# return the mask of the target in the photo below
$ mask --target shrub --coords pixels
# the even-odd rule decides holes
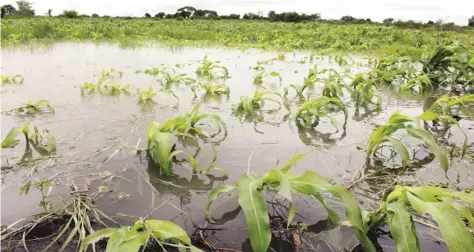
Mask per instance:
[[[68,18],[77,18],[79,16],[77,11],[73,10],[64,10],[62,14],[60,16]]]

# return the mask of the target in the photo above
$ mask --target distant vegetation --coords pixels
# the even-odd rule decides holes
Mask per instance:
[[[154,14],[146,12],[142,17],[146,18],[167,19],[232,19],[236,20],[240,19],[249,20],[267,20],[277,22],[296,22],[315,21],[317,20],[334,23],[378,24],[391,25],[404,28],[422,29],[420,28],[435,27],[446,30],[459,29],[463,28],[451,22],[445,24],[443,20],[431,21],[424,23],[411,20],[406,21],[389,18],[384,19],[382,23],[375,22],[368,18],[357,18],[352,16],[346,15],[339,20],[331,20],[323,19],[319,13],[309,14],[293,12],[287,12],[277,13],[273,10],[268,12],[266,16],[261,11],[256,13],[233,14],[227,15],[219,15],[215,10],[200,9],[190,6],[185,6],[180,8],[174,13],[159,12]],[[17,8],[9,4],[1,6],[1,17],[28,17],[35,16],[35,13],[30,2],[26,0],[17,1]],[[79,15],[77,11],[73,10],[64,10],[58,17],[76,18],[77,17],[101,17],[95,13],[91,15]],[[468,27],[474,27],[474,15],[468,19]],[[122,17],[118,16],[114,18],[130,19],[141,18],[132,16]],[[44,16],[52,17],[52,11],[50,8]],[[104,15],[103,18],[110,18],[110,16]]]

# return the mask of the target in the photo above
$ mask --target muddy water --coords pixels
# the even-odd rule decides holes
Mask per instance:
[[[294,169],[295,174],[309,169],[337,182],[348,184],[360,175],[365,162],[364,148],[368,137],[377,124],[384,123],[394,111],[399,110],[404,114],[415,115],[421,113],[423,99],[407,99],[387,92],[383,93],[383,110],[376,114],[355,116],[353,107],[349,109],[349,119],[346,132],[342,131],[342,114],[336,116],[341,130],[337,131],[327,122],[321,123],[315,132],[308,134],[298,131],[292,122],[283,120],[286,110],[268,117],[270,123],[257,124],[257,132],[252,123],[244,122],[232,115],[232,106],[242,96],[251,96],[254,91],[253,77],[257,72],[249,68],[258,61],[276,57],[276,53],[268,52],[190,48],[174,49],[154,47],[135,49],[123,49],[115,45],[84,43],[62,43],[47,48],[31,50],[26,48],[2,49],[2,75],[20,74],[26,78],[23,84],[9,84],[2,87],[1,110],[13,109],[29,99],[35,100],[47,99],[56,109],[55,115],[37,115],[30,120],[41,129],[47,129],[56,137],[58,150],[53,158],[37,162],[36,166],[23,169],[3,169],[2,186],[2,223],[7,224],[39,212],[39,193],[34,191],[20,197],[18,193],[21,184],[29,180],[53,176],[60,178],[61,184],[91,184],[91,191],[97,191],[99,186],[106,186],[111,191],[102,194],[97,203],[103,211],[127,224],[140,217],[171,220],[186,228],[191,234],[197,226],[223,229],[208,236],[216,247],[249,250],[245,220],[233,195],[216,201],[212,211],[217,223],[208,225],[203,211],[209,191],[218,184],[235,181],[249,169],[252,173],[263,174],[270,168],[280,166],[297,153],[309,153]],[[147,125],[153,121],[162,122],[172,117],[191,110],[195,103],[200,103],[202,112],[211,112],[219,115],[226,122],[229,132],[225,140],[216,145],[217,157],[216,166],[224,168],[230,175],[229,180],[216,172],[209,176],[193,176],[185,167],[175,166],[175,175],[170,178],[160,178],[155,167],[148,165],[144,156],[137,156],[134,147],[145,148]],[[146,107],[138,106],[136,92],[132,88],[130,96],[105,97],[97,94],[84,97],[80,96],[80,87],[85,81],[96,82],[102,69],[108,70],[112,68],[124,72],[123,78],[115,78],[117,83],[130,84],[137,88],[158,87],[157,77],[135,73],[136,70],[165,66],[172,67],[179,73],[186,73],[192,76],[205,54],[213,61],[217,60],[227,67],[232,78],[224,82],[231,88],[230,96],[208,100],[194,97],[189,87],[182,85],[174,90],[180,101],[161,93],[155,98],[156,106]],[[306,222],[314,233],[308,238],[313,247],[321,251],[349,249],[357,243],[350,230],[325,227],[326,212],[315,202],[303,197],[296,206],[300,215],[296,220]],[[286,53],[287,59],[263,66],[269,71],[277,71],[284,77],[281,85],[274,79],[265,79],[263,85],[269,89],[282,93],[283,87],[293,83],[300,83],[312,65],[344,71],[345,67],[341,67],[327,59],[316,59],[313,64],[296,62],[309,54],[308,53]],[[420,179],[432,182],[446,181],[437,161],[420,152],[417,157],[426,161],[409,179]],[[13,149],[2,150],[2,167],[15,163],[22,154],[25,147],[24,142]],[[437,243],[439,235],[425,230],[422,240],[425,251],[446,251],[445,247]],[[21,125],[27,118],[2,114],[1,127],[2,140],[12,127]],[[453,164],[450,176],[466,176],[469,163],[462,162]],[[358,190],[362,196],[385,181],[381,179],[364,182]],[[201,143],[202,167],[211,160],[212,151],[208,143]],[[59,202],[57,195],[68,196],[67,188],[59,186],[53,190],[53,201]],[[387,236],[379,239],[385,251],[395,251],[393,244]],[[453,141],[462,142],[461,133],[454,131]],[[353,65],[351,70],[353,74],[366,68]],[[273,248],[287,250],[284,243],[279,243]],[[463,128],[473,127],[473,122],[463,122]],[[333,203],[338,212],[344,212],[340,205]],[[320,95],[320,89],[314,89],[313,96]],[[382,196],[373,193],[369,199]],[[190,151],[194,151],[193,147],[185,147]]]

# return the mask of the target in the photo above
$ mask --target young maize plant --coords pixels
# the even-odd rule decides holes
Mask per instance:
[[[35,125],[33,133],[30,130],[30,122],[31,121],[27,120],[22,127],[13,127],[9,132],[1,144],[1,148],[13,148],[21,142],[17,138],[22,132],[25,137],[26,143],[26,147],[29,148],[30,144],[41,154],[48,154],[52,153],[56,151],[56,142],[53,136],[49,132],[48,130],[39,131]]]
[[[258,252],[265,252],[268,250],[272,236],[266,199],[262,196],[262,191],[274,192],[285,199],[289,202],[289,213],[287,219],[287,228],[291,225],[296,212],[292,199],[295,191],[299,193],[313,197],[318,200],[328,213],[328,218],[334,223],[341,223],[338,213],[330,208],[322,196],[322,192],[328,192],[340,199],[344,206],[347,218],[351,221],[353,231],[363,247],[370,252],[375,252],[374,246],[367,236],[368,228],[367,224],[364,222],[359,205],[356,200],[344,186],[332,184],[326,181],[323,177],[312,171],[306,171],[300,177],[290,172],[290,168],[306,155],[297,155],[280,169],[274,168],[260,178],[248,173],[242,176],[240,180],[236,183],[220,185],[216,187],[209,193],[208,202],[205,209],[208,216],[212,216],[210,210],[213,202],[219,195],[233,191],[237,191],[239,204],[245,216],[248,228],[248,232],[250,241],[253,251]]]
[[[378,110],[381,106],[381,102],[382,100],[377,91],[376,84],[372,78],[371,80],[370,74],[366,73],[361,73],[356,75],[353,79],[351,84],[352,96],[356,103],[356,108],[360,108],[358,107],[361,106],[367,109],[371,105],[375,105]]]
[[[327,72],[328,71],[327,69],[323,69],[320,71],[318,71],[318,67],[319,66],[315,65],[309,71],[302,84],[292,84],[288,87],[284,87],[284,93],[283,97],[287,98],[289,91],[289,89],[292,88],[296,91],[298,98],[303,99],[304,99],[304,91],[307,90],[311,90],[314,88],[314,84],[321,82],[321,78],[318,77],[319,74],[323,74]]]
[[[260,115],[264,110],[265,102],[271,102],[277,104],[279,108],[267,110],[264,111],[279,111],[281,107],[281,103],[277,100],[268,96],[272,95],[281,97],[279,93],[275,92],[272,92],[264,90],[256,90],[252,97],[241,97],[239,103],[235,105],[233,109],[235,114],[244,116],[249,117],[256,117]]]
[[[335,108],[343,111],[345,118],[343,128],[345,129],[347,122],[348,114],[347,109],[343,103],[337,98],[333,98],[322,96],[315,99],[307,101],[301,105],[296,114],[295,120],[297,125],[304,128],[313,128],[317,127],[322,117],[325,117],[329,119],[333,127],[338,128],[336,119],[329,114],[330,111],[335,109]]]
[[[83,239],[81,243],[80,250],[82,252],[87,251],[89,245],[93,245],[102,239],[108,238],[106,251],[115,252],[123,251],[134,252],[143,251],[147,245],[154,241],[158,242],[162,247],[163,245],[173,247],[180,251],[185,251],[189,250],[194,252],[198,252],[202,251],[191,244],[191,240],[183,229],[171,221],[159,220],[147,220],[145,221],[140,219],[132,226],[123,226],[120,228],[106,228],[95,231]]]
[[[435,140],[430,132],[420,127],[420,121],[432,121],[439,117],[434,112],[426,112],[419,116],[413,117],[402,115],[397,111],[392,115],[387,123],[379,127],[373,131],[368,140],[367,158],[367,162],[370,163],[370,156],[376,157],[378,150],[387,145],[383,144],[389,142],[394,150],[401,156],[403,168],[407,166],[410,159],[409,153],[406,147],[399,140],[391,136],[400,129],[405,129],[407,134],[423,141],[427,148],[439,159],[441,167],[445,172],[449,169],[450,163],[449,159]]]
[[[199,66],[196,70],[196,72],[197,76],[202,77],[208,78],[209,80],[220,79],[228,79],[230,78],[228,70],[225,66],[222,66],[215,64],[220,62],[213,62],[209,61],[207,55],[205,55],[203,60],[201,62],[201,66]]]
[[[33,116],[39,114],[52,114],[56,113],[52,105],[46,100],[40,100],[36,102],[32,102],[32,100],[28,100],[27,102],[23,103],[20,107],[2,112],[2,113],[6,114],[15,113],[19,115]]]
[[[223,84],[213,85],[212,83],[208,82],[204,83],[198,82],[198,83],[190,87],[193,92],[195,97],[197,97],[196,92],[196,91],[203,90],[205,93],[205,95],[225,95],[229,96],[230,92],[230,91],[229,87]]]
[[[10,76],[1,76],[2,84],[19,84],[23,83],[24,79],[22,75],[16,74],[18,75]]]
[[[136,91],[139,96],[138,101],[139,104],[143,104],[152,103],[154,102],[153,98],[160,92],[168,94],[170,94],[179,101],[179,99],[176,95],[171,89],[167,90],[163,88],[160,88],[157,92],[155,92],[151,85],[148,89],[144,90],[137,88],[137,91]]]
[[[330,71],[329,69],[329,75],[328,77],[324,79],[324,86],[322,91],[322,95],[328,97],[332,98],[333,97],[342,100],[344,96],[344,91],[343,93],[344,88],[349,94],[351,91],[349,87],[345,84],[342,76],[337,72],[331,69]]]
[[[432,186],[420,186],[422,187],[396,185],[394,189],[381,204],[379,210],[374,212],[370,212],[366,214],[366,220],[371,230],[384,223],[389,226],[391,235],[396,245],[397,251],[411,251],[416,252],[423,251],[419,242],[415,223],[413,219],[413,215],[423,215],[427,214],[431,216],[437,224],[449,251],[472,251],[474,247],[474,239],[468,227],[474,228],[474,217],[471,209],[474,207],[474,194],[465,192],[455,191],[450,189]]]
[[[474,95],[448,96],[450,95],[446,94],[435,101],[428,111],[433,118],[430,118],[433,123],[434,128],[437,130],[438,125],[441,120],[442,128],[443,126],[442,135],[443,135],[449,130],[452,125],[456,125],[458,128],[465,135],[464,140],[462,152],[462,159],[464,157],[467,151],[468,147],[468,139],[467,135],[461,127],[459,121],[466,117],[469,120],[474,121],[473,104],[474,106]]]
[[[227,129],[226,125],[219,115],[211,114],[199,114],[199,104],[197,104],[193,107],[192,111],[186,114],[179,116],[179,124],[176,124],[172,127],[174,131],[176,131],[184,135],[192,135],[197,134],[204,137],[208,139],[212,138],[224,130],[224,139],[227,135]],[[199,122],[207,118],[210,119],[216,123],[218,127],[217,133],[211,134],[199,127]]]
[[[197,82],[195,79],[189,77],[185,77],[188,75],[186,74],[180,74],[173,76],[167,72],[165,72],[163,76],[160,80],[158,80],[164,88],[166,90],[171,90],[171,87],[173,84],[178,85],[182,83],[186,84],[187,85]]]
[[[281,85],[282,79],[281,75],[277,72],[271,72],[267,74],[265,74],[265,69],[258,73],[258,74],[254,76],[254,81],[253,83],[257,85],[261,85],[263,84],[263,80],[264,78],[277,77],[279,81],[280,86]]]

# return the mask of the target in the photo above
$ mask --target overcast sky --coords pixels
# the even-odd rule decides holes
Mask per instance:
[[[137,0],[129,1],[121,0],[117,1],[111,0],[31,0],[37,13],[43,16],[50,8],[55,16],[66,9],[75,9],[81,14],[94,14],[116,16],[142,16],[147,12],[153,15],[159,12],[174,13],[178,8],[189,5],[197,8],[214,10],[221,14],[229,14],[233,13],[242,14],[248,12],[256,12],[260,10],[267,14],[271,9],[277,12],[290,11],[309,13],[320,13],[323,18],[339,18],[345,15],[349,15],[360,18],[370,18],[375,21],[380,21],[388,17],[397,19],[423,21],[443,19],[448,22],[455,22],[466,26],[468,18],[474,15],[474,0],[176,0],[172,1],[156,0]],[[16,1],[6,0],[0,0],[0,4],[14,4]]]

